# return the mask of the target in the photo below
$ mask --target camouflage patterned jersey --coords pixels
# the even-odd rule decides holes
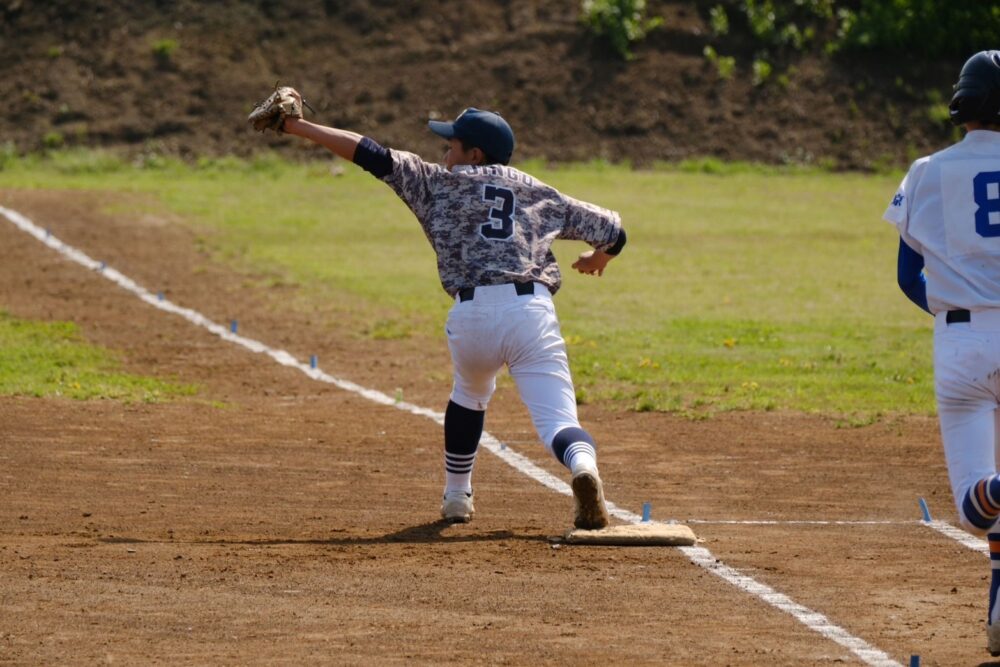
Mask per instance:
[[[413,211],[436,253],[440,280],[446,292],[452,296],[463,288],[529,281],[544,283],[553,294],[559,289],[562,277],[550,246],[556,238],[585,241],[597,250],[609,250],[617,241],[621,225],[618,213],[564,195],[523,172],[507,166],[456,166],[452,172],[439,165],[428,163],[413,153],[391,150],[392,171],[383,179]]]

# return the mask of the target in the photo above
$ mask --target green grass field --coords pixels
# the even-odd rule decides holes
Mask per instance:
[[[907,301],[895,285],[896,234],[880,218],[901,174],[868,175],[707,164],[639,170],[599,164],[551,168],[541,164],[518,165],[564,192],[620,211],[629,234],[629,246],[600,279],[572,273],[568,266],[585,245],[560,241],[554,249],[564,269],[564,287],[556,298],[581,401],[611,401],[627,409],[677,411],[694,416],[735,409],[789,409],[834,415],[849,423],[864,423],[890,413],[932,414],[931,319]],[[204,161],[194,167],[159,161],[139,169],[98,153],[64,153],[46,159],[9,160],[0,174],[0,187],[78,188],[151,193],[161,205],[197,228],[209,231],[220,256],[240,268],[260,271],[300,285],[305,305],[332,300],[358,314],[355,334],[377,337],[426,336],[439,344],[444,316],[451,303],[438,284],[432,251],[411,214],[389,189],[352,165],[332,163],[343,172],[332,176],[329,161],[297,166],[276,159]]]
[[[76,324],[65,322],[34,322],[16,319],[0,309],[0,391],[0,395],[15,395],[39,397],[57,396],[75,399],[111,398],[120,400],[152,402],[195,393],[195,387],[178,385],[124,373],[120,369],[120,361],[110,351],[87,344],[81,339]]]

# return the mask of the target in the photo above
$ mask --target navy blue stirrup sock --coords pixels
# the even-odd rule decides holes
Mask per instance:
[[[1000,533],[991,533],[987,535],[989,545],[991,564],[991,581],[989,595],[989,602],[987,623],[992,625],[997,614],[996,609],[997,595],[1000,590]]]
[[[450,400],[445,413],[444,433],[445,448],[446,493],[453,490],[462,490],[471,493],[471,477],[479,442],[484,428],[485,412],[467,409]]]
[[[450,400],[445,413],[444,428],[446,452],[457,455],[468,455],[476,452],[484,428],[485,412],[467,409]]]
[[[596,466],[596,443],[590,434],[580,427],[568,427],[559,431],[554,438],[552,444],[552,451],[556,458],[572,471],[574,466],[574,459],[580,456],[582,461],[586,463],[588,468],[592,465]]]

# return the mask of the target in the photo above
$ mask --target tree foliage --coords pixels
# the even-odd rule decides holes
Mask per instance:
[[[962,57],[982,50],[1000,48],[1000,5],[982,0],[950,0],[944,3],[937,0],[863,0],[857,10],[840,9],[841,26],[839,46],[847,50],[876,50],[894,52],[912,51],[916,55],[931,57],[945,56]]]
[[[645,37],[648,32],[662,24],[662,17],[647,19],[645,15],[646,11],[646,0],[583,0],[581,18],[593,33],[608,39],[617,53],[627,60],[632,58],[631,45]]]
[[[709,9],[707,17],[716,35],[723,33],[716,27],[725,23],[728,31],[730,17],[737,17],[761,49],[801,51],[821,49],[827,52],[866,52],[905,53],[919,59],[961,58],[985,49],[1000,48],[1000,4],[977,0],[812,0],[724,0]]]

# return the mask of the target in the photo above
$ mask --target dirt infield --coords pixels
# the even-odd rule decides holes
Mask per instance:
[[[129,371],[201,385],[199,396],[166,404],[0,398],[0,664],[100,663],[645,664],[747,665],[862,664],[859,657],[776,608],[711,574],[676,549],[557,546],[550,542],[570,524],[571,502],[484,452],[476,465],[477,517],[469,525],[445,526],[437,521],[441,482],[441,434],[437,424],[312,380],[156,309],[54,252],[0,218],[0,306],[19,318],[75,320],[88,340],[122,351]],[[699,423],[664,414],[621,413],[588,404],[580,416],[598,440],[608,499],[636,513],[648,500],[655,518],[689,520],[715,558],[782,593],[904,664],[916,653],[925,665],[979,664],[989,656],[983,648],[988,562],[985,557],[919,524],[918,497],[925,497],[937,518],[955,521],[934,420],[902,418],[859,429],[838,429],[830,420],[795,414],[732,413]],[[448,361],[444,341],[358,339],[288,306],[291,288],[247,289],[247,278],[209,261],[190,230],[170,219],[99,213],[108,195],[0,191],[0,205],[18,210],[60,238],[171,300],[223,323],[239,312],[241,333],[305,359],[316,353],[327,372],[441,411],[450,386],[439,378]],[[500,390],[486,429],[540,466],[566,478],[535,441],[526,412],[510,390]],[[886,521],[863,525],[786,523],[793,520]],[[719,523],[769,519],[775,524]]]

